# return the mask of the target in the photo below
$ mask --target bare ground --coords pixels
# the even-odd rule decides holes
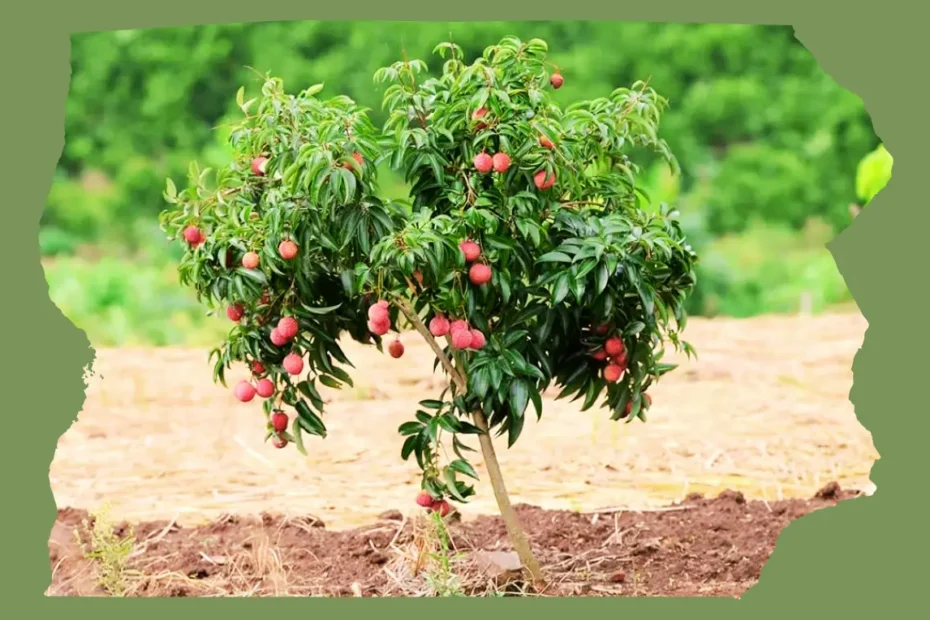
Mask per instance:
[[[401,577],[418,538],[412,528],[419,474],[414,464],[400,461],[397,425],[411,418],[416,402],[439,392],[443,378],[431,374],[432,352],[411,333],[401,361],[349,342],[345,349],[355,364],[355,389],[327,392],[329,438],[308,440],[309,458],[263,443],[264,418],[257,403],[238,404],[228,389],[213,385],[205,352],[175,349],[99,351],[79,420],[61,437],[49,476],[61,512],[50,542],[55,579],[50,594],[80,594],[92,591],[69,537],[83,510],[109,503],[114,518],[136,523],[142,545],[132,558],[146,578],[134,581],[136,595],[416,595],[423,581]],[[809,499],[830,480],[853,492],[872,490],[867,474],[878,455],[848,400],[854,359],[867,325],[859,313],[814,317],[769,317],[746,320],[691,320],[686,334],[701,356],[684,364],[653,389],[649,423],[614,424],[602,409],[579,413],[577,404],[547,400],[542,422],[528,425],[516,447],[499,451],[506,480],[544,564],[560,576],[559,594],[737,595],[755,581],[782,528],[792,519],[837,499]],[[455,543],[466,550],[506,545],[500,523],[487,516],[497,511],[478,456],[478,498],[463,508]],[[749,502],[736,501],[734,494],[651,513],[696,493],[715,496],[726,490],[740,492]],[[393,508],[406,525],[378,517]],[[230,375],[230,386],[246,370]],[[485,586],[469,583],[470,593]]]

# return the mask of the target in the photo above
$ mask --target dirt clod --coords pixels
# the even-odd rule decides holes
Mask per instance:
[[[821,499],[832,499],[838,496],[841,492],[839,484],[835,481],[827,484],[818,491],[815,496]]]
[[[746,501],[744,496],[741,492],[729,490],[725,490],[718,497],[718,499],[732,501],[738,504],[744,504]]]

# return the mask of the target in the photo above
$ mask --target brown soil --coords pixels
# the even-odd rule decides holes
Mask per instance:
[[[171,522],[146,522],[134,526],[136,545],[123,581],[129,596],[422,596],[438,593],[442,567],[423,550],[435,538],[424,534],[424,518],[405,519],[398,511],[390,511],[374,526],[331,532],[318,519],[263,515],[257,518],[225,517],[200,527],[182,528]],[[809,500],[747,501],[740,492],[727,491],[710,500],[693,494],[679,504],[653,511],[608,511],[593,513],[547,510],[522,504],[517,509],[551,584],[546,596],[717,596],[738,597],[756,582],[784,527],[795,518],[858,495],[857,491],[843,491],[833,482]],[[448,524],[455,552],[450,557],[451,570],[458,580],[453,590],[470,596],[522,591],[519,582],[492,583],[487,574],[477,570],[473,550],[508,550],[504,527],[498,517],[479,516],[469,519],[451,519]],[[61,509],[49,542],[53,579],[49,595],[76,596],[106,593],[95,586],[95,564],[83,559],[73,540],[87,514],[81,510]],[[128,527],[121,523],[114,531],[125,536]]]

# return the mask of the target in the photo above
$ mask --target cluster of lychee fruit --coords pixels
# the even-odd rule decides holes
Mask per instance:
[[[449,336],[453,348],[460,349],[480,350],[486,345],[486,339],[484,333],[477,329],[472,329],[465,320],[459,319],[451,321],[442,314],[437,314],[430,321],[428,327],[432,336],[439,338]]]
[[[492,171],[502,174],[508,170],[511,164],[511,160],[508,154],[501,152],[495,153],[493,156],[483,151],[473,157],[473,164],[476,170],[482,174],[486,174]]]
[[[389,312],[390,305],[387,301],[382,299],[371,305],[368,310],[368,321],[367,325],[370,332],[378,336],[384,336],[391,330],[391,322]],[[388,346],[388,353],[395,359],[402,357],[406,348],[397,336]]]
[[[628,365],[628,358],[626,348],[621,338],[617,336],[611,336],[605,340],[603,347],[599,348],[591,354],[594,359],[600,361],[606,361],[607,363],[603,371],[603,378],[609,383],[616,383],[627,369]],[[594,329],[598,335],[605,335],[609,331],[609,327],[605,325],[601,325]]]
[[[260,360],[253,360],[250,366],[255,383],[247,380],[241,380],[236,386],[234,390],[235,397],[242,402],[251,402],[256,395],[266,399],[272,397],[276,391],[274,383],[266,375],[266,368]],[[275,409],[270,417],[271,425],[275,435],[273,445],[277,448],[283,448],[289,443],[283,435],[287,428],[289,420],[288,415],[279,409]]]
[[[434,498],[430,493],[424,490],[419,493],[416,498],[416,504],[426,509],[430,512],[434,512],[439,513],[441,517],[445,517],[451,512],[452,508],[450,504],[446,500]]]
[[[460,249],[467,263],[471,264],[468,273],[470,282],[478,287],[488,283],[492,278],[492,270],[490,266],[484,263],[477,262],[482,254],[481,247],[475,242],[471,240],[465,240],[460,245]]]

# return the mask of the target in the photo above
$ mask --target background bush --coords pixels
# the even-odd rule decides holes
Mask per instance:
[[[182,178],[191,159],[217,166],[227,155],[223,125],[237,115],[230,103],[240,84],[252,93],[261,84],[254,70],[280,75],[290,91],[323,81],[329,94],[345,93],[371,109],[376,124],[385,120],[379,104],[383,87],[373,83],[372,72],[396,59],[401,50],[434,66],[432,41],[453,39],[470,57],[507,34],[548,40],[567,84],[554,94],[559,103],[605,95],[642,77],[671,102],[660,131],[682,163],[681,178],[672,178],[657,164],[650,184],[655,200],[673,201],[681,208],[702,261],[691,313],[741,316],[797,310],[805,298],[815,311],[850,298],[824,243],[850,222],[849,203],[857,201],[856,172],[861,160],[879,145],[861,101],[835,83],[784,26],[584,22],[387,23],[379,22],[268,22],[262,23],[94,33],[75,36],[72,42],[72,76],[66,115],[66,142],[42,221],[40,241],[53,300],[97,345],[129,343],[174,344],[206,339],[222,326],[202,315],[168,270],[176,255],[157,228],[164,177]],[[382,175],[382,193],[393,198],[405,195],[402,179]]]

